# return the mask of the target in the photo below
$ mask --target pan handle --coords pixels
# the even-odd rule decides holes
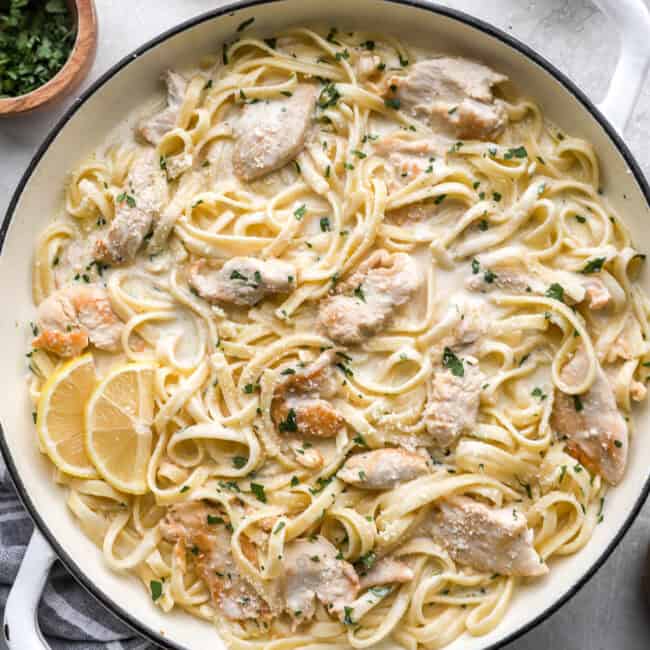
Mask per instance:
[[[17,575],[8,597],[4,614],[3,634],[6,645],[9,650],[51,650],[43,636],[38,625],[38,605],[51,567],[57,556],[35,526]]]
[[[636,104],[650,59],[650,14],[644,0],[595,0],[595,2],[609,19],[615,24],[619,31],[621,44],[619,58],[604,99],[598,107],[619,132],[623,132]]]

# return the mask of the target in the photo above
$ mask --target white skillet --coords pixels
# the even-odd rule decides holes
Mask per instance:
[[[636,162],[619,136],[636,102],[650,56],[650,18],[643,0],[597,0],[621,33],[622,50],[605,99],[597,109],[575,85],[528,47],[489,25],[467,15],[420,0],[329,0],[320,3],[301,0],[255,0],[218,9],[181,25],[151,41],[112,68],[75,102],[44,142],[20,182],[0,230],[0,292],[8,309],[0,324],[3,370],[0,374],[0,446],[18,493],[37,525],[5,609],[4,633],[10,650],[41,650],[48,647],[37,626],[36,609],[49,569],[57,557],[96,598],[138,632],[164,647],[197,650],[216,650],[224,648],[211,625],[177,611],[167,615],[153,605],[139,579],[114,573],[105,566],[100,551],[85,537],[66,506],[64,492],[52,482],[50,462],[39,453],[25,383],[25,353],[29,345],[27,322],[33,319],[30,260],[35,238],[59,209],[66,172],[99,145],[112,128],[159,91],[159,76],[166,68],[195,63],[203,54],[219,51],[221,42],[235,38],[237,25],[255,16],[254,30],[267,36],[289,25],[318,23],[397,33],[416,43],[478,59],[509,75],[517,86],[540,103],[546,115],[569,133],[580,135],[594,144],[603,166],[603,186],[632,231],[634,240],[642,250],[647,243],[650,191]],[[448,650],[483,650],[502,646],[543,620],[570,598],[604,562],[634,520],[649,490],[650,414],[646,407],[636,412],[637,429],[632,441],[629,467],[623,483],[607,495],[604,524],[598,526],[586,548],[572,556],[553,561],[550,576],[519,589],[509,611],[495,630],[483,637],[462,636]],[[645,290],[650,292],[650,278],[646,272],[642,280]]]

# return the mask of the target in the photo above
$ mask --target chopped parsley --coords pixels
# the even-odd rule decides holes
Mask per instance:
[[[575,215],[576,220],[580,223],[584,223],[586,222],[586,218],[583,216],[579,215]]]
[[[492,284],[497,277],[492,271],[488,269],[484,272],[484,276],[483,277],[485,282],[489,284]]]
[[[385,106],[389,108],[391,108],[395,110],[399,110],[400,108],[401,103],[399,99],[397,98],[386,98],[384,101]]]
[[[258,500],[263,503],[267,503],[267,499],[265,493],[265,487],[261,484],[251,482],[250,486],[253,493]]]
[[[559,301],[564,303],[564,290],[562,286],[558,283],[552,283],[546,291],[545,296]]]
[[[304,216],[306,212],[306,206],[307,205],[303,204],[297,208],[294,212],[294,215],[297,220],[301,220]]]
[[[485,219],[481,219],[479,222],[478,226],[479,230],[483,232],[488,230],[489,226],[488,221]]]
[[[581,399],[579,395],[573,395],[574,409],[575,407],[576,412],[581,412],[583,409],[583,404]]]
[[[478,260],[477,259],[473,259],[471,263],[472,273],[474,274],[478,274],[480,269],[480,264]]]
[[[273,533],[274,535],[279,533],[286,525],[286,522],[284,521],[280,521],[277,525],[273,531]]]
[[[247,463],[248,459],[242,456],[234,456],[232,460],[233,464],[233,465],[236,469],[240,469],[244,467]]]
[[[434,200],[434,204],[438,205],[442,203],[445,199],[447,195],[445,194],[441,194],[441,195],[435,198]]]
[[[377,560],[377,555],[372,551],[367,552],[367,553],[360,557],[358,561],[362,566],[365,570],[369,570],[373,567]]]
[[[362,286],[360,283],[354,290],[354,295],[360,300],[365,303],[366,301]]]
[[[513,158],[517,158],[522,159],[528,157],[527,149],[523,146],[518,146],[520,147],[512,148],[508,149],[504,155],[504,159],[509,160]]]
[[[322,90],[318,98],[317,102],[319,107],[324,110],[331,107],[335,106],[341,96],[335,85],[329,82]]]
[[[162,582],[155,580],[151,580],[150,583],[151,597],[154,602],[158,600],[162,595]]]
[[[298,476],[293,476],[291,479],[290,483],[291,487],[295,487],[299,485],[299,479],[296,477]]]
[[[501,193],[495,191],[492,195],[495,202],[500,202],[502,198],[502,197]]]
[[[327,232],[331,231],[331,225],[328,217],[322,217],[320,220],[320,228],[322,232]]]
[[[599,272],[602,270],[603,265],[606,261],[606,257],[600,257],[588,261],[584,267],[581,272],[584,274],[587,274]]]
[[[0,97],[16,97],[30,92],[43,85],[56,75],[68,59],[76,38],[76,24],[65,0],[51,0],[35,2],[29,2],[25,0],[3,0],[0,4]]]
[[[279,423],[279,431],[283,433],[288,432],[296,432],[298,429],[296,419],[296,414],[294,409],[290,408],[287,414],[286,419]]]
[[[449,347],[445,347],[443,353],[443,358],[442,360],[443,366],[450,370],[453,375],[460,377],[464,377],[464,368],[462,360],[458,357],[455,354]]]
[[[344,606],[344,616],[343,623],[346,625],[351,625],[349,626],[355,625],[355,621],[352,619],[352,615],[354,610],[354,608],[348,606]]]

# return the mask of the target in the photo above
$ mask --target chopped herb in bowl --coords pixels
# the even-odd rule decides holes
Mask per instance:
[[[24,95],[38,88],[54,77],[66,62],[73,48],[76,36],[76,22],[65,0],[0,0],[0,98],[13,97]]]

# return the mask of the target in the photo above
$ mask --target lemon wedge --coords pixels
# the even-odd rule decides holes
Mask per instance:
[[[42,388],[37,409],[37,429],[42,448],[57,467],[66,474],[82,478],[97,478],[97,472],[87,455],[84,443],[85,432],[84,417],[84,407],[93,390],[96,380],[94,363],[92,355],[87,354],[68,361],[53,372]]]
[[[146,473],[151,454],[152,440],[151,426],[153,417],[154,401],[153,388],[155,365],[148,363],[127,363],[111,370],[100,382],[90,396],[86,405],[85,420],[87,453],[100,475],[117,490],[133,494],[144,494],[147,490]]]

